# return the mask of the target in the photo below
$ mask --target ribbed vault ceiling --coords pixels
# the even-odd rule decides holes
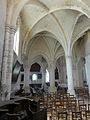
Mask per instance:
[[[60,43],[64,49],[64,51],[66,51],[72,47],[76,40],[80,38],[84,33],[86,31],[90,28],[90,19],[86,16],[86,12],[84,15],[84,13],[80,11],[84,6],[88,11],[90,10],[89,5],[90,7],[90,1],[88,0],[64,0],[64,3],[63,0],[29,0],[27,4],[24,7],[20,14],[21,20],[21,30],[23,38],[23,49],[22,47],[23,52],[26,52],[29,46],[31,40],[40,37],[48,42],[48,44],[50,44],[48,40],[47,41],[48,37],[52,39],[52,38],[55,39],[60,42]],[[75,7],[78,3],[78,5],[82,4],[82,8],[79,10],[78,11]],[[62,6],[66,6],[67,5],[73,5],[74,7],[72,8],[67,7],[69,8],[63,7],[62,9]],[[48,32],[43,32],[46,31]],[[52,34],[49,34],[50,33]]]

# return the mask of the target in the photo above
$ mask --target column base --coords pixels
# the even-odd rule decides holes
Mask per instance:
[[[53,93],[57,92],[57,88],[55,87],[49,87],[49,94],[51,92],[55,92]]]
[[[26,94],[30,94],[30,87],[29,86],[25,86],[24,89]]]

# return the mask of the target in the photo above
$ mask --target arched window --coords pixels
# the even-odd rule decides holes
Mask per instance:
[[[19,28],[18,28],[15,34],[14,39],[14,44],[13,48],[15,52],[17,55],[18,57],[19,45]]]
[[[47,69],[46,70],[46,83],[49,82],[49,73]]]
[[[55,73],[55,80],[58,80],[59,78],[59,76],[57,67],[56,66]]]
[[[37,74],[33,74],[32,76],[32,80],[35,81],[37,80]]]
[[[40,72],[41,66],[37,63],[35,63],[31,65],[30,72]]]

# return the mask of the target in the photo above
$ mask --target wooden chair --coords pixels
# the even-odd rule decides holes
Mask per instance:
[[[68,100],[68,111],[76,111],[77,109],[77,101],[73,99],[74,100]]]
[[[58,120],[68,120],[68,116],[67,112],[58,112]]]
[[[90,110],[86,110],[85,113],[85,120],[90,120]]]
[[[81,104],[83,105],[79,105],[79,110],[82,111],[86,111],[87,109],[87,105],[85,104]]]
[[[60,112],[66,111],[67,108],[65,107],[64,106],[61,102],[60,104],[55,106],[57,112],[61,111]],[[66,109],[65,110],[65,108],[66,108]]]
[[[84,104],[84,100],[78,100],[78,105],[80,105]]]
[[[76,111],[72,112],[72,120],[82,120],[82,115],[80,111]]]
[[[56,108],[52,108],[51,111],[51,116],[52,120],[57,120],[57,109]]]
[[[90,104],[88,104],[88,110],[90,110]]]
[[[86,112],[87,108],[86,104],[81,104],[83,105],[79,105],[79,111],[81,111],[82,115],[83,118],[85,115],[85,110]]]
[[[84,100],[82,99],[78,100],[78,101],[77,105],[78,103],[78,108],[77,108],[79,111],[79,105],[83,105],[84,104]]]

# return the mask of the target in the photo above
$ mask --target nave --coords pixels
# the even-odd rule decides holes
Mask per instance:
[[[20,94],[12,97],[11,100],[7,101],[0,102],[0,120],[90,120],[90,95],[87,96],[87,92],[85,92],[86,90],[82,88],[77,88],[76,92],[76,96],[72,95],[64,90],[64,89],[57,91],[59,92],[53,93],[54,92],[49,93],[45,93],[41,94],[35,93],[31,95]],[[83,91],[84,92],[81,92],[79,91]],[[79,94],[77,93],[79,92]]]
[[[90,67],[90,0],[0,0],[0,120],[54,120],[89,120],[90,114]]]

